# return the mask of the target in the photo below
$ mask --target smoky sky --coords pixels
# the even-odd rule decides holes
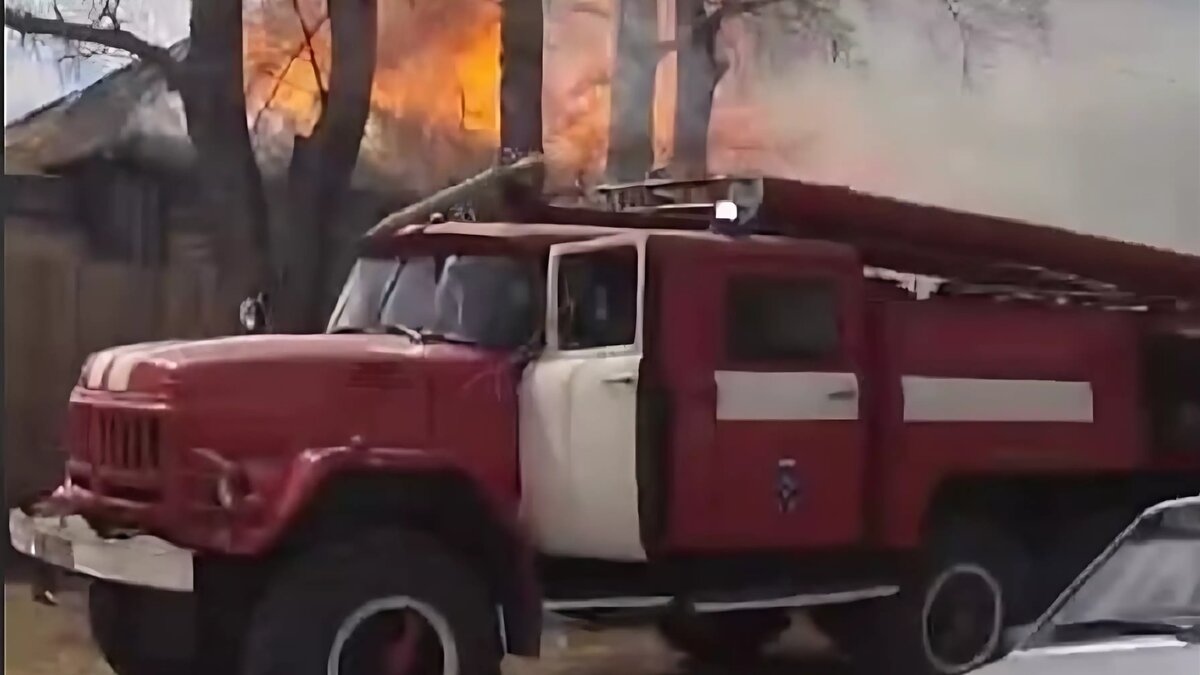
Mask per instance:
[[[769,65],[752,55],[719,87],[711,137],[713,168],[718,171],[781,174],[960,208],[1033,220],[1098,234],[1200,252],[1200,4],[1194,0],[1049,0],[1045,45],[1001,41],[976,57],[972,87],[962,86],[960,37],[942,2],[929,0],[843,0],[842,9],[853,25],[851,66],[799,58]],[[788,33],[768,25],[742,27],[764,40],[784,43],[774,54],[800,52],[787,49]]]
[[[849,185],[883,194],[1049,223],[1089,232],[1200,252],[1200,3],[1195,0],[1047,0],[1049,25],[1043,50],[1024,44],[1000,44],[977,58],[977,81],[969,90],[961,85],[958,35],[941,0],[841,0],[841,11],[852,26],[850,66],[814,60],[769,21],[733,26],[771,47],[771,64],[746,53],[718,89],[711,134],[713,170],[774,174]],[[64,70],[56,60],[63,50],[50,42],[35,52],[6,30],[5,122],[93,80],[123,62],[118,59],[82,62]],[[162,45],[186,34],[187,0],[127,0],[131,28]],[[15,0],[17,4],[45,11],[48,1]],[[61,6],[85,8],[88,0],[62,0]],[[579,4],[573,0],[546,0],[554,5]],[[961,0],[961,5],[1008,0]],[[564,75],[548,72],[548,83]]]

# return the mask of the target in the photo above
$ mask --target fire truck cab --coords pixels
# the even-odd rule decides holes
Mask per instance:
[[[540,222],[419,224],[368,241],[322,335],[245,337],[118,347],[90,358],[72,395],[66,480],[51,499],[9,516],[17,550],[92,579],[92,619],[97,642],[119,675],[168,672],[494,674],[503,653],[537,654],[543,610],[599,621],[613,610],[649,611],[671,645],[704,660],[749,659],[788,625],[791,610],[804,610],[859,663],[883,673],[958,675],[1002,653],[1005,629],[1033,620],[1116,532],[1149,503],[1200,490],[1200,445],[1187,415],[1200,401],[1200,321],[1181,300],[1027,268],[978,270],[955,256],[921,255],[858,230],[803,236],[769,212],[771,193],[707,201],[700,218],[639,214],[547,209]],[[1190,256],[1158,252],[1151,287],[1167,275],[1200,280]],[[949,259],[960,277],[899,277],[876,266],[902,258],[923,274]],[[877,216],[863,206],[847,222]],[[791,222],[822,223],[813,213]]]

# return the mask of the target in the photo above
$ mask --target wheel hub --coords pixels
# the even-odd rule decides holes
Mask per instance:
[[[330,654],[327,675],[458,675],[457,655],[447,621],[430,608],[414,601],[406,603],[396,599],[386,605],[384,600],[369,603],[346,619],[339,630]]]
[[[983,664],[996,649],[1002,633],[1003,606],[999,583],[987,570],[975,565],[959,565],[946,570],[934,580],[927,592],[922,619],[923,639],[926,657],[939,673],[954,675],[966,672]]]

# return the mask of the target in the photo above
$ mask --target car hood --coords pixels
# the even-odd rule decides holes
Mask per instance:
[[[1171,637],[1137,637],[1082,644],[1062,645],[1014,652],[1000,661],[973,672],[973,675],[1197,675],[1200,671],[1200,645],[1186,643]]]
[[[290,453],[305,448],[341,446],[354,440],[380,447],[427,447],[448,443],[462,425],[463,411],[470,410],[476,423],[511,418],[514,395],[511,365],[505,354],[465,345],[439,343],[415,344],[406,337],[393,335],[329,335],[295,336],[273,335],[124,346],[98,355],[86,366],[78,392],[79,399],[155,397],[170,404],[176,429],[184,427],[188,445],[218,449],[250,448],[263,453]]]
[[[97,353],[85,365],[80,384],[87,389],[119,392],[138,391],[149,393],[167,389],[172,382],[188,385],[210,380],[213,374],[224,376],[234,371],[242,375],[232,384],[240,388],[257,379],[279,381],[296,372],[327,373],[342,376],[347,368],[370,368],[374,365],[404,363],[486,363],[495,360],[495,356],[473,348],[448,344],[417,345],[401,335],[266,335],[221,338],[192,341],[167,341],[120,346]]]

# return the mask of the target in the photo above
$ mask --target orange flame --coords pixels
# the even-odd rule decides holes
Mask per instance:
[[[425,166],[468,163],[478,147],[495,147],[499,138],[499,97],[500,9],[497,0],[441,0],[415,3],[380,2],[376,73],[371,95],[372,119],[366,134],[383,137],[384,155],[415,158],[432,151],[448,152],[451,157],[429,158]],[[321,89],[328,84],[330,57],[330,33],[323,0],[307,0],[301,4],[311,38],[311,48],[291,3],[271,0],[246,21],[247,100],[253,121],[264,110],[284,120],[300,135],[309,135],[320,113]]]
[[[499,139],[500,0],[441,0],[416,3],[381,2],[376,75],[371,98],[377,126],[398,123],[411,132],[403,139],[392,138],[383,142],[403,146],[405,155],[426,155],[426,167],[436,165],[454,174],[453,164],[469,163],[478,153],[464,152],[463,147],[495,147]],[[574,0],[548,4],[546,16],[543,101],[545,146],[549,162],[557,169],[549,174],[563,182],[594,181],[602,173],[607,146],[615,25],[614,0]],[[317,75],[326,84],[329,70],[329,32],[323,0],[306,0],[302,5],[315,53],[316,68],[292,3],[271,0],[247,21],[246,49],[248,101],[253,118],[263,108],[281,116],[301,135],[309,134],[321,110]],[[673,97],[674,77],[673,56],[660,63],[659,95],[655,100],[656,156],[661,164],[668,158],[673,110]],[[660,2],[660,34],[667,40],[673,33],[672,2]]]
[[[372,93],[373,116],[367,132],[393,161],[407,163],[408,179],[422,184],[432,179],[418,177],[422,172],[435,174],[434,185],[466,175],[488,161],[499,140],[500,32],[501,0],[443,0],[408,3],[382,0],[380,6],[376,75]],[[544,43],[543,134],[552,188],[600,180],[607,153],[616,25],[616,0],[560,0],[546,4]],[[252,117],[265,108],[285,119],[300,134],[309,134],[321,110],[317,74],[326,83],[329,70],[329,32],[322,0],[301,0],[316,57],[311,56],[291,1],[267,0],[246,23],[247,97]],[[654,159],[659,167],[671,160],[675,107],[676,61],[669,51],[658,64],[658,80],[654,103]],[[720,145],[735,153],[749,145],[766,148],[752,119],[732,120],[714,111],[714,121],[729,119],[712,137],[715,152]],[[666,42],[675,38],[674,0],[659,0],[659,39]]]

